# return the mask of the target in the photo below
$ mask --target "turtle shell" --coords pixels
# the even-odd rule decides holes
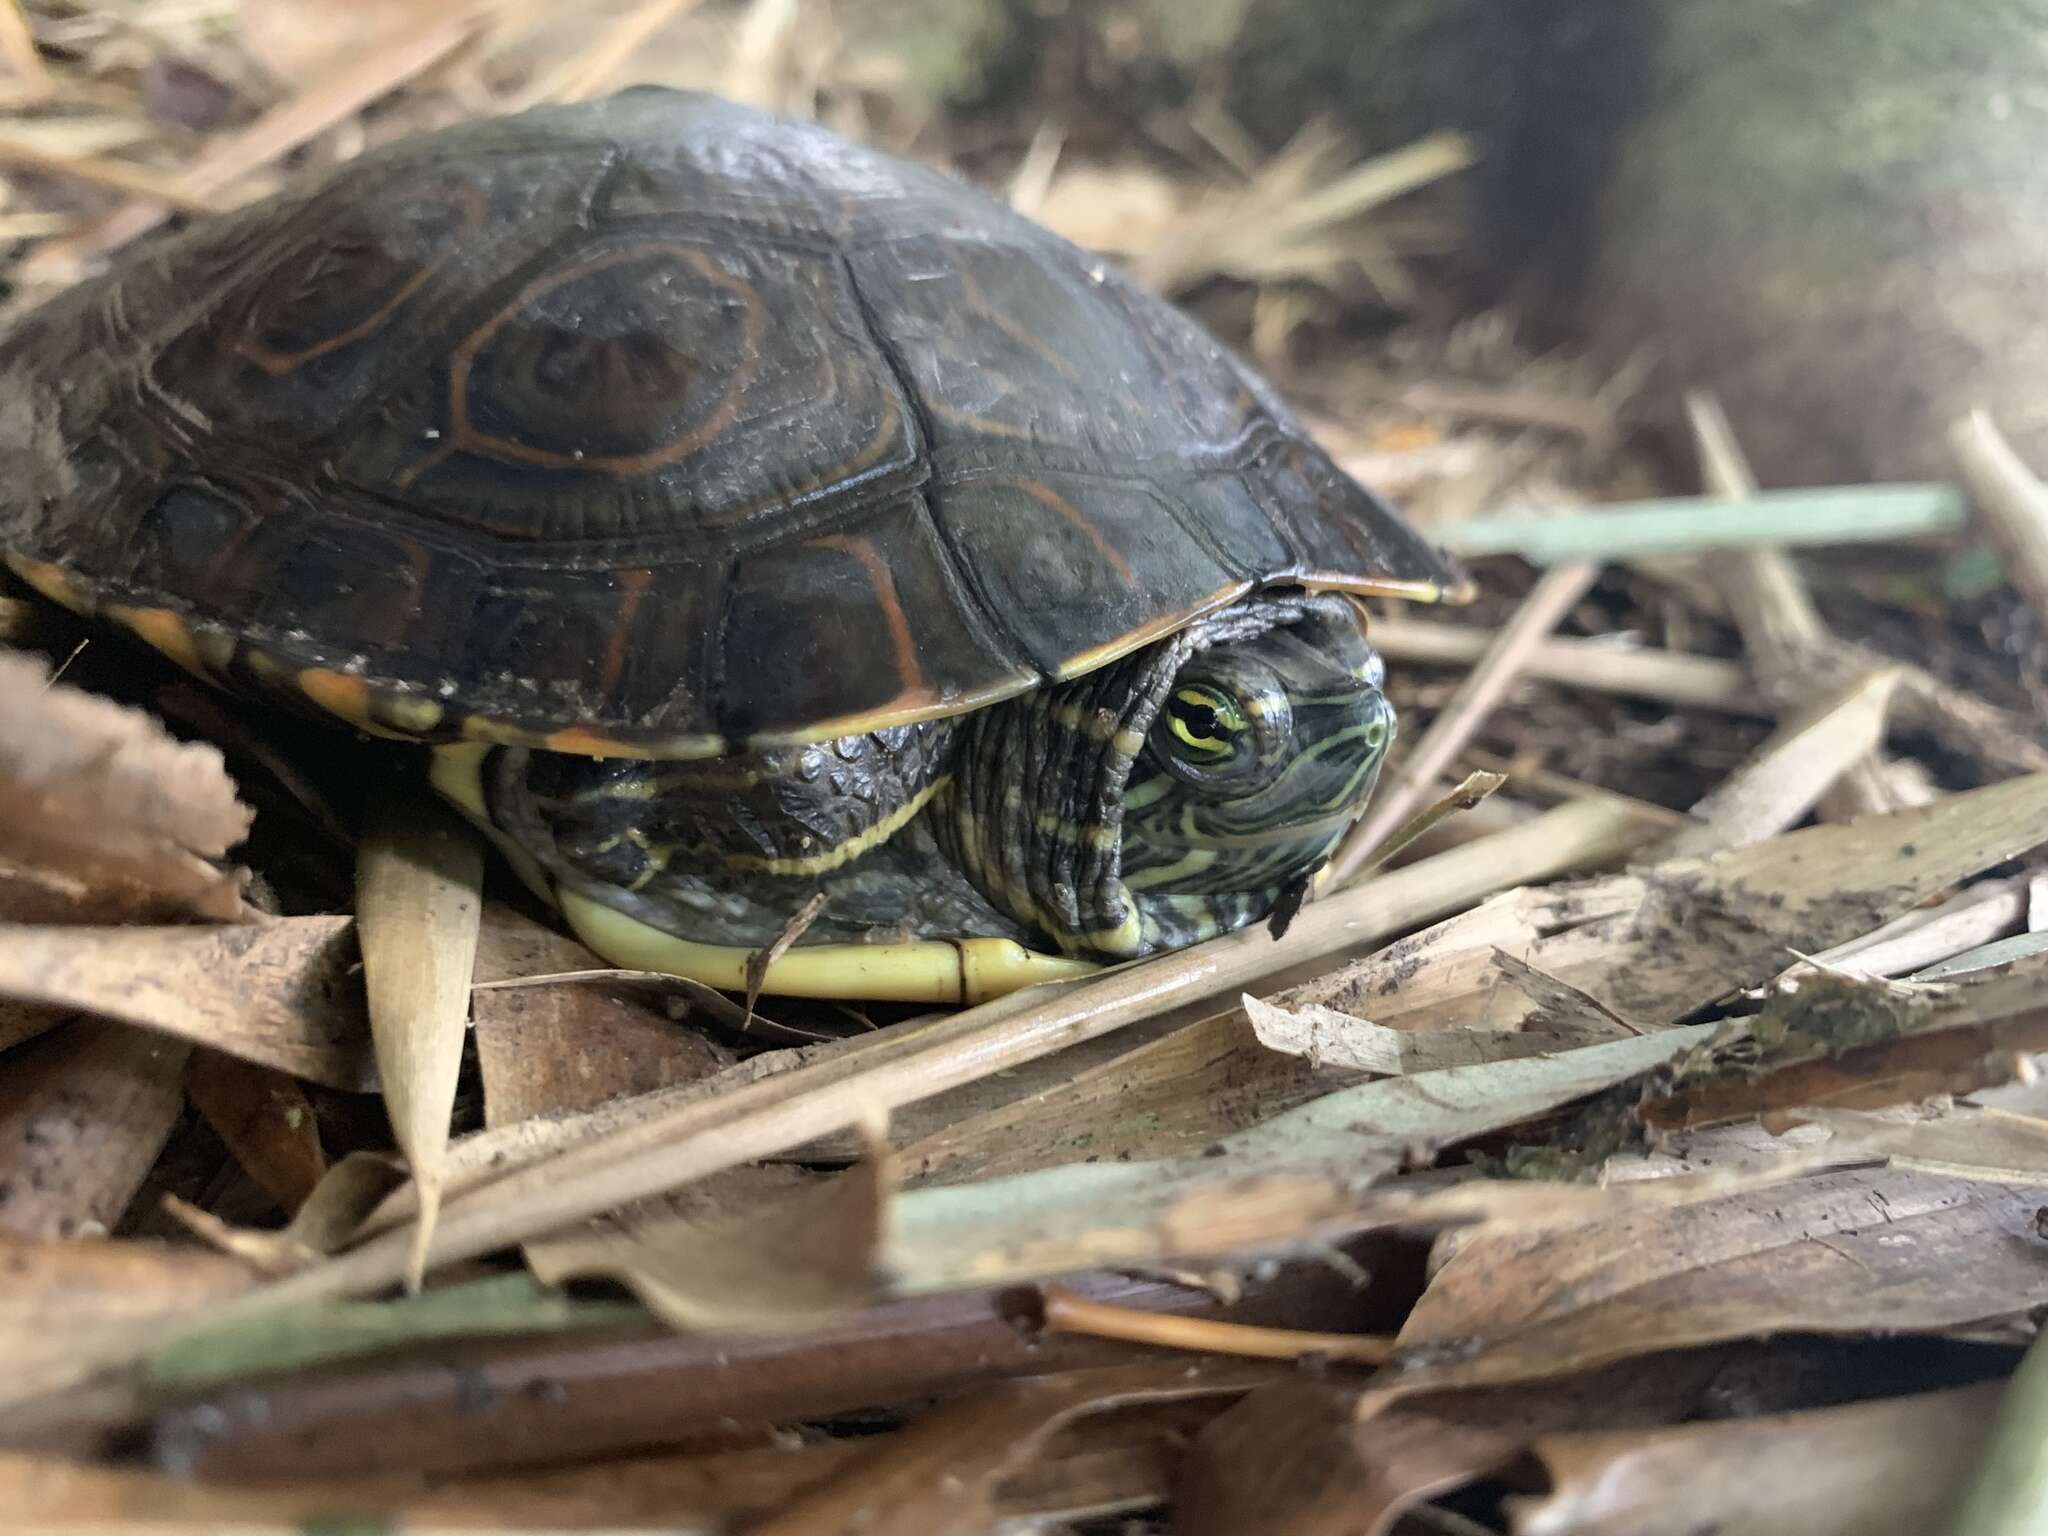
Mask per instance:
[[[700,95],[639,88],[601,101],[467,124],[365,154],[316,183],[164,239],[34,311],[0,342],[0,462],[17,494],[0,508],[0,553],[47,593],[115,618],[219,681],[290,688],[363,725],[434,741],[467,737],[605,754],[699,757],[754,743],[821,739],[956,712],[1095,667],[1268,584],[1438,596],[1457,579],[1444,559],[1322,453],[1264,385],[1196,324],[1098,260],[947,176],[797,123]]]

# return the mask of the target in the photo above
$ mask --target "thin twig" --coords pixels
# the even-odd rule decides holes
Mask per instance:
[[[1601,640],[1549,637],[1533,647],[1523,668],[1527,676],[1570,687],[1649,700],[1679,708],[1707,709],[1752,716],[1770,716],[1776,712],[1769,700],[1760,698],[1753,679],[1737,662],[1646,647],[1628,647]],[[1376,617],[1372,624],[1372,643],[1391,662],[1469,666],[1484,655],[1497,638],[1495,631],[1451,622],[1400,617]]]
[[[2006,556],[2010,579],[2041,618],[2048,619],[2048,491],[2012,448],[1988,413],[1979,410],[1957,421],[1950,429],[1950,444],[1986,528]]]
[[[1189,1317],[1085,1300],[1062,1286],[1051,1283],[1043,1288],[1043,1325],[1046,1332],[1086,1335],[1198,1352],[1266,1359],[1300,1359],[1310,1357],[1377,1365],[1391,1358],[1394,1342],[1390,1336],[1312,1332]]]
[[[144,166],[95,155],[66,156],[19,137],[0,135],[0,164],[160,202],[179,211],[203,214],[219,210],[220,200],[210,194],[189,192],[178,179]]]
[[[1729,564],[1716,566],[1711,579],[1727,604],[1759,673],[1784,679],[1801,675],[1801,660],[1833,642],[1794,562],[1780,549],[1765,547],[1736,550]],[[1757,483],[1724,410],[1711,392],[1689,391],[1685,401],[1705,488],[1714,495],[1739,501],[1756,497]],[[1892,791],[1881,754],[1866,753],[1846,769],[1818,807],[1822,819],[1837,821],[1900,809],[1899,797]]]
[[[481,2],[452,15],[440,16],[375,52],[341,68],[307,90],[269,110],[242,129],[213,142],[177,180],[176,195],[199,200],[219,192],[252,171],[276,161],[442,61],[473,38],[484,23],[489,7]],[[23,287],[32,288],[71,278],[80,265],[149,231],[163,220],[170,205],[160,196],[129,201],[75,235],[46,243],[24,260],[17,274]]]
[[[1368,864],[1379,844],[1417,809],[1420,802],[1501,701],[1536,647],[1590,587],[1600,568],[1593,563],[1572,563],[1545,572],[1447,706],[1439,713],[1392,785],[1383,787],[1333,858],[1329,882],[1334,888],[1349,881]]]
[[[4,55],[9,68],[22,83],[22,94],[13,105],[19,106],[33,105],[47,100],[55,93],[56,83],[38,49],[28,17],[20,0],[0,0],[0,55]]]

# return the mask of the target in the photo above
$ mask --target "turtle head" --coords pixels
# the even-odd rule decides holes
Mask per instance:
[[[1183,664],[1163,696],[1126,785],[1123,802],[1121,872],[1124,885],[1164,942],[1184,942],[1233,927],[1261,914],[1323,859],[1368,798],[1395,732],[1394,711],[1382,692],[1384,669],[1349,604],[1333,599],[1315,604],[1299,620],[1197,651]]]

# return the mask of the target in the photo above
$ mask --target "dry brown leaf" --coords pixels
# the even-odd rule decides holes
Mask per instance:
[[[10,867],[50,891],[60,891],[99,917],[111,906],[123,919],[145,921],[192,915],[220,919],[240,917],[242,875],[211,864],[246,836],[254,813],[238,801],[219,752],[210,746],[177,743],[151,717],[60,684],[51,685],[42,662],[24,655],[0,653],[0,717],[9,727],[0,738],[0,866]]]
[[[2003,1386],[1988,1384],[1813,1411],[1656,1429],[1546,1436],[1533,1443],[1533,1453],[1549,1476],[1549,1493],[1513,1498],[1510,1503],[1515,1536],[1689,1536],[1703,1530],[1743,1532],[1753,1536],[1937,1536],[1952,1529],[1948,1519],[1988,1445]]]
[[[1564,1051],[1613,1039],[1621,1032],[1613,1028],[1555,1028],[1506,1031],[1475,1029],[1399,1031],[1315,1003],[1286,1008],[1246,995],[1241,1004],[1260,1044],[1268,1050],[1303,1058],[1313,1066],[1385,1076],[1398,1076]]]
[[[781,1438],[728,1450],[610,1457],[602,1461],[427,1482],[411,1475],[213,1481],[49,1457],[0,1453],[0,1505],[20,1520],[51,1528],[166,1526],[216,1530],[329,1528],[341,1513],[409,1531],[651,1529],[702,1536],[736,1530],[876,1454],[877,1436],[816,1438],[799,1445]],[[1081,1433],[1050,1435],[1042,1458],[999,1482],[993,1513],[1004,1529],[1162,1503],[1170,1489],[1170,1469],[1187,1432],[1202,1420],[1170,1404],[1165,1409],[1081,1421]]]
[[[352,921],[346,917],[312,916],[219,927],[113,928],[0,925],[0,997],[99,1015],[210,1048],[343,1091],[372,1091],[376,1082],[359,981],[351,974],[357,957]]]
[[[1789,1332],[1854,1333],[1926,1330],[2006,1317],[2048,1302],[2048,1266],[2041,1263],[2033,1193],[1887,1170],[1831,1173],[1768,1189],[1557,1230],[1464,1234],[1411,1314],[1398,1343],[1420,1365],[1367,1395],[1376,1400],[1453,1385],[1496,1384],[1565,1375],[1653,1352]]]
[[[1263,1050],[1243,1014],[1227,1013],[1212,1016],[988,1111],[970,1116],[904,1146],[900,1155],[908,1180],[916,1185],[957,1184],[1089,1160],[1161,1157],[1191,1152],[1353,1078],[1349,1072],[1320,1072],[1314,1063]]]
[[[528,1261],[538,1278],[551,1286],[572,1278],[601,1275],[623,1282],[652,1312],[674,1327],[712,1332],[795,1330],[869,1306],[881,1298],[884,1280],[879,1257],[894,1187],[893,1163],[878,1129],[868,1158],[845,1173],[721,1219],[630,1219],[617,1228],[527,1244]]]
[[[1347,1393],[1327,1383],[1302,1380],[1276,1383],[1253,1392],[1210,1424],[1183,1465],[1175,1490],[1173,1536],[1238,1536],[1255,1530],[1265,1536],[1380,1536],[1403,1510],[1433,1494],[1456,1487],[1507,1464],[1518,1448],[1514,1439],[1490,1427],[1418,1419],[1366,1438],[1357,1434]]]
[[[369,1215],[392,1190],[406,1182],[406,1174],[395,1159],[380,1153],[352,1152],[331,1167],[281,1230],[237,1228],[211,1213],[166,1195],[166,1207],[199,1238],[226,1254],[236,1256],[267,1276],[284,1276],[337,1251],[356,1237]]]
[[[499,1127],[542,1116],[557,1117],[705,1078],[731,1062],[697,1030],[676,1023],[643,995],[595,984],[479,989],[472,993],[473,1026],[484,1089],[486,1126]],[[499,903],[486,903],[475,965],[479,979],[528,976],[603,964],[571,942]]]
[[[998,1484],[1038,1456],[1052,1436],[1075,1421],[1116,1408],[1189,1399],[1234,1397],[1288,1368],[1231,1364],[1203,1366],[1168,1360],[1012,1382],[937,1409],[770,1516],[745,1528],[748,1536],[838,1536],[854,1528],[869,1536],[981,1536],[995,1521]]]
[[[9,1058],[0,1080],[0,1231],[33,1238],[85,1235],[109,1231],[140,1188],[175,1125],[183,1105],[181,1078],[189,1046],[100,1020],[80,1020],[40,1038]]]
[[[479,834],[444,808],[403,793],[373,797],[358,859],[357,926],[362,951],[370,1030],[393,1134],[411,1169],[421,1208],[417,1237],[405,1278],[408,1289],[418,1291],[441,1191],[441,1170],[463,1052],[480,921],[484,850]]]
[[[31,1241],[0,1234],[0,1355],[8,1364],[0,1383],[0,1402],[16,1402],[78,1382],[102,1362],[119,1358],[163,1335],[168,1322],[208,1303],[246,1291],[253,1273],[237,1260],[194,1249],[130,1240],[75,1240]]]
[[[215,1131],[242,1169],[289,1213],[296,1211],[318,1184],[327,1167],[313,1106],[300,1082],[291,1076],[210,1050],[196,1050],[185,1072],[185,1090],[194,1107]]]

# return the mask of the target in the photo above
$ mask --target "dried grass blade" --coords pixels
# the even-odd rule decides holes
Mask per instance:
[[[1710,577],[1725,599],[1761,676],[1797,676],[1798,658],[1832,642],[1795,563],[1781,550],[1766,547],[1735,551],[1732,561],[1714,566]],[[1759,489],[1729,420],[1711,392],[1689,391],[1685,402],[1705,486],[1712,494],[1733,499],[1752,499]],[[1871,751],[1848,763],[1835,787],[1818,804],[1821,820],[1839,820],[1902,809],[1905,802],[1893,789],[1880,753],[1874,744]]]
[[[1666,857],[1702,855],[1772,837],[1797,823],[1858,762],[1868,759],[1882,742],[1891,702],[1902,674],[1889,667],[1866,674],[1787,721],[1738,768],[1691,810],[1698,823],[1681,831],[1659,852]]]
[[[421,1214],[415,1247],[404,1276],[409,1290],[418,1290],[441,1189],[441,1168],[462,1055],[481,914],[482,844],[472,829],[438,807],[400,795],[374,796],[359,855],[357,918],[372,1035],[394,1136],[407,1159],[419,1192]]]
[[[187,191],[176,179],[139,164],[92,155],[66,155],[53,152],[32,141],[0,133],[0,164],[155,201],[182,212],[202,215],[218,211],[222,205],[214,195]],[[0,3],[0,15],[5,13],[5,5]]]
[[[1742,715],[1769,715],[1775,712],[1743,667],[1733,662],[1652,649],[1627,648],[1599,641],[1551,637],[1533,647],[1523,668],[1528,676],[1570,687],[1641,698],[1678,707],[1715,710]],[[1472,665],[1498,640],[1495,632],[1438,620],[1380,617],[1373,621],[1371,635],[1375,647],[1391,661],[1449,665]]]
[[[442,61],[474,38],[484,24],[495,0],[481,0],[455,13],[436,16],[409,33],[336,70],[305,91],[276,106],[240,130],[215,140],[179,179],[177,189],[185,197],[202,198],[219,193],[250,172],[275,161]],[[155,199],[127,203],[75,236],[46,243],[21,263],[20,278],[26,288],[68,280],[81,264],[122,245],[157,226],[166,216],[167,204]]]
[[[2011,581],[2026,597],[2037,615],[2048,617],[2048,490],[2014,451],[1988,413],[1980,410],[1956,422],[1950,429],[1950,445],[1986,527],[2007,556]]]
[[[1473,810],[1508,781],[1506,774],[1478,769],[1469,774],[1455,786],[1388,835],[1374,851],[1370,861],[1360,872],[1361,876],[1369,874],[1385,865],[1414,843],[1457,814]]]
[[[1531,652],[1585,593],[1599,572],[1591,563],[1560,566],[1541,577],[1456,694],[1432,722],[1422,741],[1401,764],[1399,778],[1382,788],[1338,848],[1327,877],[1330,886],[1340,886],[1354,879],[1372,862],[1389,834],[1399,827],[1501,701]]]
[[[1803,1536],[1864,1536],[1871,1532],[1945,1531],[1961,1485],[1989,1443],[2001,1386],[1986,1384],[1809,1411],[1748,1417],[1729,1422],[1543,1436],[1528,1448],[1547,1474],[1547,1493],[1512,1496],[1508,1501],[1516,1536],[1693,1536],[1701,1530],[1797,1531]]]
[[[27,106],[39,104],[54,94],[56,83],[41,56],[22,0],[0,0],[0,54],[4,54],[10,71],[20,80],[22,88],[17,104]]]

